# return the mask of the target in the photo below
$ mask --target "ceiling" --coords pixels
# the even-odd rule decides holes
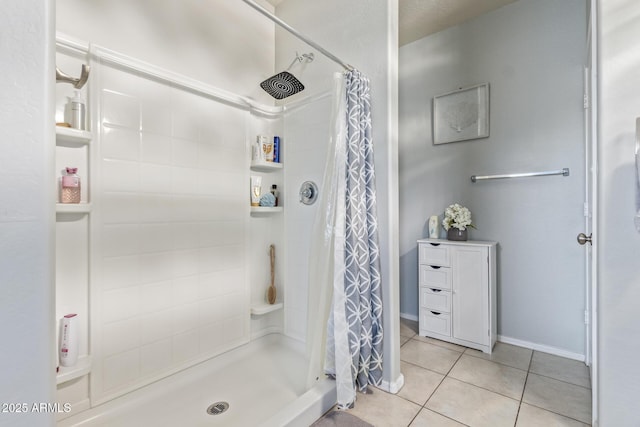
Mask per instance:
[[[399,46],[403,45],[422,38],[426,36],[457,25],[510,3],[516,0],[399,0]]]
[[[442,30],[459,24],[470,19],[511,3],[516,0],[399,0],[399,45],[401,46]],[[285,0],[266,0],[275,7]]]

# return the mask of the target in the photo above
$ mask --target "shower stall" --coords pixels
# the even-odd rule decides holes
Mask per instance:
[[[83,180],[80,205],[56,205],[56,319],[75,312],[79,320],[79,361],[74,368],[62,368],[57,376],[59,404],[71,403],[71,411],[56,415],[60,426],[113,424],[118,425],[303,425],[311,423],[336,402],[334,381],[322,378],[308,387],[307,320],[309,270],[313,223],[319,205],[300,203],[303,182],[322,184],[331,112],[330,73],[351,67],[303,35],[291,36],[293,28],[252,2],[245,0],[287,31],[274,30],[276,69],[262,71],[267,92],[279,101],[251,89],[248,96],[238,90],[239,83],[231,90],[143,60],[92,40],[58,34],[56,64],[68,74],[89,63],[91,75],[81,93],[87,101],[87,131],[57,127],[56,170],[76,166]],[[393,196],[389,194],[398,171],[388,167],[391,148],[384,135],[392,125],[382,119],[376,147],[381,169],[378,179],[381,231],[385,335],[383,388],[394,393],[402,386],[399,362],[397,275]],[[281,137],[281,163],[251,162],[251,146],[258,135]],[[250,207],[249,177],[260,176],[263,194],[274,184],[280,191],[278,207]],[[276,248],[275,270],[276,304],[267,303],[271,244]],[[71,86],[57,84],[56,122],[65,122],[63,107]],[[228,16],[249,15],[255,21],[256,12],[241,3]],[[261,78],[252,83],[259,90]],[[288,12],[298,16],[294,5]]]

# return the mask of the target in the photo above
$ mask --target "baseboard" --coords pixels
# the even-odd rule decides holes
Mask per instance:
[[[419,321],[419,317],[418,316],[406,313],[400,313],[400,318],[418,322]]]
[[[558,356],[583,362],[585,362],[585,355],[568,351],[563,349],[558,348],[530,342],[509,337],[498,335],[497,340],[504,343],[522,347],[546,353],[552,354]]]
[[[404,385],[404,377],[402,373],[395,379],[395,380],[391,382],[383,380],[380,385],[379,388],[383,390],[392,394],[397,394]]]

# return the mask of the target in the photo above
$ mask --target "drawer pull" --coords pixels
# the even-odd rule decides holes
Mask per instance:
[[[440,289],[430,288],[432,292],[437,293],[443,291]]]
[[[430,267],[433,269],[440,269],[441,267],[442,266],[437,266],[431,265]]]
[[[437,315],[441,315],[441,313],[439,312],[430,311],[432,314]]]
[[[431,246],[440,246],[440,243],[430,243]]]

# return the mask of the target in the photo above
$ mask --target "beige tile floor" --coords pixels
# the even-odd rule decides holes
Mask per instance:
[[[417,323],[402,319],[401,325],[401,368],[406,384],[396,396],[374,388],[367,394],[358,394],[356,405],[350,412],[377,427],[447,427],[451,426],[490,427],[513,426],[520,427],[582,426],[591,425],[591,396],[589,371],[584,363],[503,343],[497,343],[491,355],[463,347],[417,335]]]

